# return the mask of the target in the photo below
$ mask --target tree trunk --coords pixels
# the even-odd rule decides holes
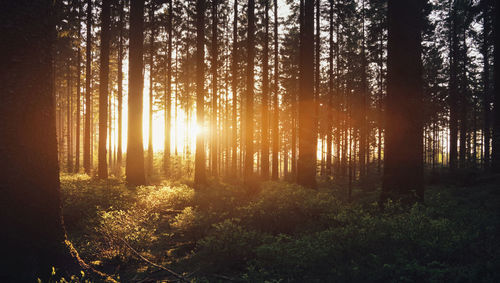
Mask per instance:
[[[388,0],[388,65],[386,117],[386,130],[384,168],[381,202],[389,198],[410,198],[413,191],[419,200],[423,201],[424,194],[423,185],[423,137],[422,114],[422,73],[421,48],[422,6],[424,1],[413,1],[409,2],[396,0]]]
[[[493,129],[493,141],[492,168],[494,173],[500,173],[500,3],[497,1],[495,1],[494,14],[494,31],[493,29],[494,37],[494,78],[493,76],[494,84],[494,98],[493,122],[494,120]]]
[[[233,107],[232,130],[232,154],[231,158],[232,166],[231,172],[235,177],[237,174],[237,163],[238,155],[237,151],[238,147],[237,120],[237,107],[238,85],[238,80],[237,76],[238,64],[237,50],[238,36],[238,0],[234,0],[233,34],[232,59],[232,87],[233,95],[232,99]]]
[[[196,26],[197,30],[196,45],[196,105],[197,123],[200,130],[204,124],[204,57],[204,26],[206,5],[205,0],[197,0],[196,9]],[[195,169],[194,181],[196,186],[199,187],[206,183],[204,138],[202,133],[198,133],[196,137]]]
[[[76,77],[77,81],[76,102],[76,122],[75,143],[76,141],[75,148],[75,163],[74,172],[78,174],[80,167],[80,136],[81,128],[80,130],[81,125],[80,123],[81,119],[80,115],[81,107],[81,49],[81,45],[80,41],[81,37],[81,22],[80,15],[82,11],[81,4],[78,4],[78,13],[77,40],[78,44],[77,49],[77,66],[76,70],[77,74]]]
[[[168,37],[167,56],[166,61],[167,74],[165,100],[165,135],[164,158],[164,166],[165,176],[169,176],[170,172],[170,166],[171,144],[171,124],[172,108],[171,104],[172,86],[171,88],[172,80],[172,43],[173,31],[172,26],[173,12],[172,1],[174,0],[168,0],[168,10],[167,29]]]
[[[67,161],[67,172],[69,173],[73,172],[73,166],[72,161],[73,163],[72,150],[72,118],[71,120],[72,112],[72,94],[71,71],[71,67],[69,62],[67,62],[67,75],[66,73],[67,79],[67,109],[66,113],[67,117],[66,130]]]
[[[263,180],[269,180],[269,63],[268,65],[269,57],[269,0],[266,0],[264,4],[265,5],[264,12],[264,27],[265,31],[264,36],[263,57],[262,64],[263,62],[262,85],[262,122],[261,145],[261,176]]]
[[[487,1],[483,3],[483,43],[481,48],[481,52],[483,57],[483,61],[484,65],[483,70],[483,82],[484,86],[483,95],[483,109],[484,123],[483,128],[484,158],[484,168],[486,169],[490,167],[490,150],[491,128],[490,114],[491,112],[490,105],[491,101],[490,94],[490,72],[489,51],[488,49],[489,45],[490,23],[488,16],[488,10],[489,6],[486,5]]]
[[[98,178],[103,179],[107,179],[107,165],[106,154],[107,150],[106,148],[107,136],[108,104],[108,90],[109,68],[109,52],[110,30],[110,0],[103,0],[102,4],[101,21],[100,67],[99,84],[99,139],[98,162]]]
[[[128,124],[127,145],[126,168],[126,180],[129,184],[136,185],[141,185],[145,184],[144,156],[143,141],[142,119],[143,113],[143,37],[144,11],[144,0],[131,0],[130,9],[129,70],[129,84],[128,107]]]
[[[277,0],[274,0],[274,84],[273,105],[274,109],[273,116],[273,125],[272,131],[273,135],[272,139],[272,179],[276,181],[279,177],[279,110],[280,112],[278,99],[279,91],[279,61],[278,38],[278,9]]]
[[[1,266],[4,271],[0,276],[1,282],[34,282],[40,277],[44,282],[49,280],[52,266],[73,272],[67,268],[76,266],[65,243],[66,238],[62,220],[55,110],[54,91],[53,45],[56,34],[52,1],[33,0],[1,1],[0,33],[3,39],[0,43],[2,70],[0,74],[0,157],[0,175],[2,196],[0,200],[0,223],[4,229],[0,241],[7,246],[2,252]]]
[[[329,2],[329,53],[329,85],[328,83],[329,90],[328,94],[327,115],[327,125],[326,130],[327,142],[326,165],[326,175],[330,176],[332,172],[332,145],[333,141],[332,134],[333,129],[332,125],[333,119],[333,103],[334,89],[333,91],[334,83],[334,72],[333,68],[334,64],[333,60],[334,54],[333,50],[334,48],[333,32],[334,26],[333,18],[334,12],[334,2],[331,0]]]
[[[154,1],[151,1],[150,5],[149,16],[150,33],[149,52],[149,102],[148,125],[148,143],[147,166],[147,174],[149,178],[153,175],[153,159],[154,155],[153,144],[153,113],[154,97],[153,93],[154,83],[154,58],[155,54],[154,45],[155,31],[154,14],[155,8]]]
[[[91,70],[92,56],[91,52],[92,48],[92,37],[91,33],[92,17],[92,0],[87,0],[86,31],[86,70],[85,74],[86,78],[85,85],[85,106],[84,137],[83,160],[83,164],[85,173],[90,174],[91,168],[91,101],[91,76],[92,78]]]
[[[122,158],[122,132],[123,98],[123,70],[122,72],[123,64],[123,36],[124,14],[124,0],[121,0],[119,4],[119,18],[118,27],[119,31],[118,62],[118,71],[117,75],[118,85],[118,94],[117,92],[118,100],[118,121],[117,158],[117,170],[119,175],[121,174]]]
[[[367,119],[366,115],[367,111],[368,82],[367,73],[367,61],[365,37],[365,4],[364,0],[363,0],[362,5],[362,39],[361,54],[362,66],[361,81],[361,92],[360,127],[359,153],[360,173],[360,178],[364,177],[366,173],[366,169],[367,143],[368,132],[367,125]]]
[[[303,19],[304,21],[302,35],[302,40],[300,45],[301,53],[300,67],[299,113],[299,153],[297,177],[297,181],[300,185],[311,188],[316,188],[316,146],[317,132],[314,115],[315,111],[313,78],[314,70],[314,60],[314,38],[313,40],[314,32],[314,0],[305,0],[304,5],[304,14]]]
[[[254,81],[254,77],[255,37],[255,0],[249,0],[247,9],[248,14],[247,47],[247,75],[246,104],[245,115],[246,113],[245,126],[245,149],[244,172],[244,183],[249,184],[253,176],[254,157],[253,140],[253,111]]]
[[[212,0],[212,44],[211,48],[212,58],[212,83],[212,111],[213,109],[212,118],[212,128],[211,153],[211,171],[213,176],[216,177],[218,176],[218,133],[217,131],[218,127],[217,120],[218,110],[217,106],[218,100],[218,77],[217,73],[218,65],[218,41],[217,37],[218,29],[217,0]]]
[[[458,153],[457,149],[458,135],[458,52],[459,50],[457,30],[458,28],[456,11],[456,7],[452,7],[450,18],[451,24],[451,36],[450,65],[450,75],[449,98],[450,116],[449,120],[450,134],[450,168],[452,171],[456,170],[458,161]]]

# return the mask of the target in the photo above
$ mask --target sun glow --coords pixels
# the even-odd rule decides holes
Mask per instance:
[[[193,105],[188,113],[183,107],[180,107],[180,103],[175,96],[175,88],[172,89],[171,108],[170,150],[172,154],[178,153],[182,155],[188,153],[193,153],[195,147],[197,135],[205,133],[205,126],[201,131],[199,126],[196,122],[196,113]],[[156,99],[154,98],[152,110],[153,110],[152,121],[152,144],[154,153],[163,152],[165,147],[165,108],[163,104],[163,100]],[[144,150],[147,151],[149,143],[149,115],[150,111],[149,104],[149,82],[147,71],[144,81],[143,98],[143,140]],[[122,131],[122,146],[123,152],[126,152],[127,144],[128,105],[127,100],[128,86],[124,84]],[[111,141],[111,148],[115,148],[118,140],[118,134],[117,103],[113,102],[116,112],[113,116],[112,134],[108,139],[108,150]]]

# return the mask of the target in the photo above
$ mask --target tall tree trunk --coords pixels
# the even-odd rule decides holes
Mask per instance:
[[[173,31],[172,26],[173,12],[172,1],[174,0],[168,0],[168,5],[167,33],[168,33],[166,66],[167,70],[166,91],[164,99],[165,115],[165,134],[164,157],[164,166],[165,176],[170,176],[170,166],[171,144],[171,124],[172,108],[171,104],[172,88],[171,86],[172,82],[172,43]]]
[[[488,0],[483,3],[483,43],[481,47],[481,51],[483,58],[483,82],[484,86],[483,95],[483,109],[484,123],[483,127],[484,161],[484,167],[485,169],[490,167],[490,150],[491,128],[490,114],[491,112],[490,105],[491,101],[490,94],[490,78],[489,43],[490,26],[491,22],[489,20],[488,13],[490,5],[485,4],[489,2]]]
[[[253,116],[254,82],[254,77],[255,37],[255,0],[249,0],[247,10],[248,23],[247,38],[247,75],[246,104],[245,115],[246,113],[245,126],[245,149],[244,172],[244,183],[249,184],[253,176],[254,157],[253,138]]]
[[[77,60],[76,65],[77,63],[76,72],[77,72],[76,77],[77,81],[76,98],[76,118],[75,147],[75,163],[74,172],[78,174],[80,167],[80,136],[81,128],[80,130],[81,124],[80,125],[81,118],[80,114],[81,108],[81,41],[80,43],[81,35],[81,20],[80,15],[82,11],[81,2],[78,5],[78,14],[77,37],[77,43],[78,41],[77,50]]]
[[[155,8],[154,1],[150,1],[149,18],[150,31],[149,54],[149,102],[148,125],[148,143],[147,166],[147,174],[150,178],[153,174],[153,159],[154,155],[153,144],[153,113],[154,97],[153,93],[154,83],[154,60],[155,52],[154,45],[155,31],[154,14]]]
[[[261,176],[263,180],[269,180],[269,63],[268,65],[269,57],[269,1],[271,0],[266,0],[264,4],[265,5],[264,12],[264,27],[265,31],[264,36],[263,57],[262,64],[263,62],[262,85],[262,122],[261,145]]]
[[[233,107],[232,128],[232,153],[231,157],[232,167],[231,171],[234,176],[238,175],[237,174],[237,163],[238,155],[237,151],[238,147],[237,120],[237,108],[238,86],[238,72],[237,74],[238,66],[237,46],[238,42],[238,0],[234,0],[234,6],[233,31],[233,35],[232,58],[232,98]]]
[[[2,252],[0,282],[34,282],[39,278],[49,282],[51,266],[65,270],[74,263],[64,242],[66,238],[62,220],[55,110],[54,93],[53,43],[55,39],[55,32],[53,2],[42,0],[1,1],[0,33],[2,37],[0,44],[2,68],[0,75],[0,157],[0,175],[2,196],[0,200],[0,224],[6,228],[2,231],[0,241],[7,246]]]
[[[86,70],[85,74],[86,78],[85,85],[85,110],[84,133],[83,163],[85,173],[90,174],[91,170],[91,114],[92,110],[91,99],[91,80],[92,76],[91,72],[92,54],[92,37],[91,33],[92,17],[92,0],[87,0],[86,31]]]
[[[410,198],[414,191],[418,199],[422,201],[424,196],[423,179],[423,141],[422,110],[422,76],[421,47],[422,11],[424,1],[413,1],[409,2],[396,0],[388,0],[388,67],[386,117],[386,134],[383,182],[381,198],[382,203],[386,199],[392,197],[401,198]]]
[[[212,118],[212,128],[211,153],[211,171],[213,176],[216,177],[218,176],[218,128],[217,120],[218,110],[217,106],[218,100],[218,77],[217,73],[218,65],[218,40],[217,36],[218,30],[217,0],[212,0],[212,44],[211,48],[212,58],[212,64],[211,68],[212,74],[212,111],[213,109]]]
[[[117,158],[117,170],[119,175],[121,174],[122,158],[122,132],[123,98],[123,70],[122,72],[123,64],[123,36],[124,14],[124,0],[120,0],[119,7],[119,18],[118,27],[119,31],[118,54],[118,65],[117,67],[118,71],[117,75],[118,85],[118,94],[117,92],[118,100],[118,121]]]
[[[458,135],[458,55],[459,49],[457,29],[458,29],[456,8],[452,3],[450,20],[451,22],[451,34],[450,38],[451,42],[450,59],[450,73],[449,100],[450,116],[449,120],[450,134],[450,169],[453,171],[458,167],[458,153],[457,149]]]
[[[333,129],[332,125],[333,119],[333,113],[334,79],[333,61],[334,59],[334,42],[333,38],[334,20],[334,4],[333,0],[329,0],[329,56],[328,60],[329,64],[329,85],[328,83],[329,90],[328,94],[327,115],[327,125],[326,129],[327,141],[326,166],[326,175],[330,176],[332,172],[332,145],[333,141],[332,134]]]
[[[463,62],[462,63],[460,83],[459,102],[459,118],[460,122],[459,129],[460,134],[459,145],[460,145],[459,152],[459,165],[462,169],[467,167],[467,159],[469,150],[467,141],[468,137],[468,125],[467,121],[468,103],[467,98],[468,94],[467,73],[467,57],[466,34],[465,36],[466,29],[465,22],[462,27],[463,45],[460,56]]]
[[[497,0],[494,3],[494,31],[493,29],[494,37],[494,100],[493,121],[494,119],[493,130],[493,145],[492,164],[492,168],[495,173],[500,173],[500,4]]]
[[[143,109],[143,42],[144,38],[143,34],[144,16],[144,0],[131,0],[130,9],[129,66],[129,84],[128,107],[128,122],[127,145],[126,168],[126,180],[129,184],[136,185],[142,185],[146,183],[145,179],[144,160],[143,137],[142,123]]]
[[[107,140],[108,100],[109,66],[109,52],[110,30],[110,0],[103,0],[102,4],[101,19],[101,33],[100,56],[99,95],[99,133],[98,166],[98,178],[103,179],[107,178],[107,159],[106,161],[107,153],[106,145]]]
[[[363,0],[362,5],[362,40],[361,53],[362,59],[361,88],[361,98],[360,129],[359,152],[360,174],[361,179],[366,174],[367,144],[368,146],[367,139],[368,135],[367,122],[367,116],[366,118],[367,110],[368,82],[367,73],[367,62],[365,32],[365,1]]]
[[[315,50],[314,55],[314,108],[314,117],[313,123],[315,126],[316,131],[313,143],[315,158],[314,166],[316,166],[316,161],[318,144],[319,132],[319,126],[318,124],[320,112],[320,83],[321,79],[320,66],[321,65],[320,58],[320,54],[321,50],[320,45],[321,32],[320,27],[320,0],[315,0],[315,23],[314,46]]]
[[[196,9],[196,27],[197,31],[196,44],[196,103],[197,125],[201,129],[204,124],[204,69],[204,27],[206,5],[205,0],[197,0]],[[194,180],[197,187],[201,186],[206,183],[204,136],[199,132],[196,137],[195,169],[195,173]]]
[[[72,161],[73,163],[72,150],[72,118],[71,120],[72,112],[72,92],[71,71],[71,67],[69,62],[67,62],[67,75],[66,73],[67,79],[67,109],[66,113],[67,117],[66,125],[67,125],[66,129],[67,155],[67,172],[73,172],[73,166]]]
[[[311,188],[316,188],[316,151],[317,127],[314,116],[315,111],[313,77],[314,69],[314,37],[314,0],[305,0],[304,5],[304,14],[303,18],[304,22],[300,47],[301,52],[299,94],[299,153],[297,179],[298,184]]]
[[[274,0],[274,38],[274,82],[273,107],[274,113],[273,111],[272,140],[272,179],[276,181],[279,177],[279,112],[280,112],[278,99],[279,93],[279,61],[278,38],[278,9],[277,0]]]

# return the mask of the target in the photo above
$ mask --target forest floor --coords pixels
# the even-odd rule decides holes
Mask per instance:
[[[364,185],[354,184],[352,201],[347,202],[346,184],[321,181],[319,190],[310,190],[285,182],[263,182],[258,190],[247,191],[240,185],[215,182],[201,191],[194,191],[188,183],[165,181],[153,186],[129,187],[120,179],[98,181],[81,174],[70,175],[61,175],[64,219],[69,239],[85,261],[122,282],[188,281],[197,282],[439,282],[446,280],[453,282],[500,282],[500,187],[498,177],[476,176],[472,184],[436,184],[427,186],[425,203],[407,207],[389,201],[382,211],[376,202],[378,195],[377,182],[365,181]]]

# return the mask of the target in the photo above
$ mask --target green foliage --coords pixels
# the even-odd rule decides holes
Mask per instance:
[[[197,271],[195,281],[216,281],[219,274],[251,282],[438,282],[446,280],[457,282],[494,282],[500,280],[496,270],[500,267],[499,216],[500,195],[494,186],[467,188],[429,188],[425,203],[408,207],[389,201],[382,212],[376,203],[361,199],[354,203],[343,202],[337,195],[344,192],[323,188],[316,191],[281,182],[264,182],[257,191],[250,193],[239,187],[216,183],[198,192],[186,185],[169,183],[158,186],[127,187],[115,179],[104,183],[79,176],[63,176],[64,213],[72,222],[68,229],[69,236],[84,258],[100,262],[103,267],[113,270],[120,265],[119,277],[124,280],[150,273],[147,264],[140,262],[124,243],[126,242],[144,256],[158,263],[167,264],[179,272]]]

